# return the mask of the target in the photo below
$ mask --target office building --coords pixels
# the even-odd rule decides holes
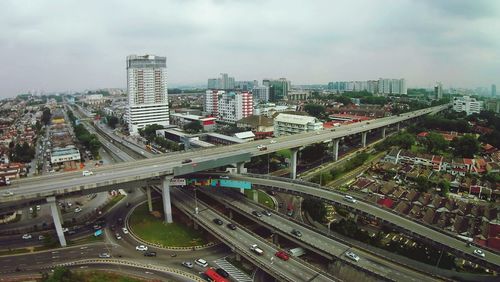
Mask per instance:
[[[469,96],[464,96],[462,97],[454,97],[453,100],[453,110],[458,112],[462,112],[464,111],[468,115],[475,113],[479,113],[482,109],[482,101],[476,101],[476,99]]]
[[[165,126],[169,125],[169,114],[167,84],[166,57],[162,57],[151,55],[138,56],[136,55],[131,55],[127,57],[127,76],[128,106],[126,116],[130,134],[134,135],[138,134],[138,130],[143,128],[147,125],[153,124],[157,124]]]
[[[493,84],[491,86],[491,96],[494,97],[496,96],[496,86],[497,85]]]
[[[322,130],[324,125],[318,120],[314,117],[290,114],[281,113],[276,116],[274,120],[274,133],[275,137],[313,131]]]
[[[442,99],[443,97],[442,83],[441,82],[437,82],[435,86],[434,87],[434,91],[435,99],[438,100]]]
[[[284,100],[286,98],[291,87],[291,83],[285,78],[281,78],[277,80],[273,79],[264,79],[263,81],[263,85],[269,87],[269,101],[275,102],[280,100]]]
[[[207,88],[210,89],[231,90],[235,89],[235,81],[234,77],[230,77],[227,73],[221,73],[219,78],[209,78]]]
[[[218,89],[218,79],[214,78],[210,78],[209,80],[208,78],[208,83],[207,88],[210,89]]]
[[[253,100],[255,103],[259,103],[262,102],[267,103],[269,100],[269,87],[267,86],[254,86],[252,90]]]

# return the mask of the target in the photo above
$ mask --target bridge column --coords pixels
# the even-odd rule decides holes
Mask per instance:
[[[152,187],[148,186],[146,188],[147,199],[148,203],[149,212],[152,212],[153,210],[152,201],[151,192],[151,188]]]
[[[241,255],[239,253],[235,253],[235,260],[239,262],[240,260],[241,262]]]
[[[162,189],[162,194],[163,206],[165,217],[165,223],[172,223],[173,221],[172,216],[172,212],[170,194],[170,190],[169,183],[170,179],[166,178],[163,178]]]
[[[386,136],[386,127],[383,127],[382,130],[382,138],[385,138]]]
[[[397,131],[400,131],[400,122],[399,122],[395,125],[397,125]]]
[[[338,155],[339,145],[340,139],[334,139],[333,142],[333,155],[334,161],[337,161],[338,159]]]
[[[233,212],[230,208],[229,211],[229,219],[233,219]]]
[[[200,229],[199,228],[199,226],[197,222],[193,220],[193,228],[196,230]]]
[[[364,131],[366,132],[362,132],[362,146],[363,148],[366,147],[366,143],[367,133],[369,132]]]
[[[239,174],[246,172],[244,166],[245,162],[240,162],[235,164],[238,175]],[[243,194],[244,194],[244,189],[242,188],[240,188],[240,193]]]
[[[297,163],[298,154],[299,148],[292,148],[291,151],[291,162],[290,166],[291,172],[291,179],[296,179]]]
[[[273,244],[276,244],[274,245],[279,246],[279,237],[277,233],[273,233]]]
[[[52,196],[47,198],[47,201],[50,205],[53,221],[54,225],[56,229],[56,232],[58,236],[61,247],[66,247],[67,245],[62,227],[61,221],[62,219],[60,211],[56,203],[56,199]]]

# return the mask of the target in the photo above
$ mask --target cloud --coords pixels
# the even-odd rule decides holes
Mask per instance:
[[[0,59],[2,63],[0,70],[0,97],[12,96],[28,90],[60,91],[125,86],[125,57],[130,54],[154,54],[167,56],[169,84],[202,83],[221,72],[227,72],[242,80],[261,79],[267,77],[287,77],[294,83],[326,83],[333,80],[373,79],[380,77],[406,77],[410,86],[426,86],[442,80],[446,85],[469,86],[499,84],[500,63],[500,38],[496,34],[500,28],[498,16],[500,1],[367,0],[341,1],[262,0],[252,1],[194,0],[146,1],[6,0],[0,2]]]

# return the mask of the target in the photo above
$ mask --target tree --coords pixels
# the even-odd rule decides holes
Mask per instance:
[[[50,124],[51,118],[51,112],[49,108],[44,108],[42,114],[41,120],[44,125],[46,125]]]
[[[459,156],[469,158],[473,158],[479,149],[479,143],[477,139],[472,135],[469,135],[469,134],[462,137],[454,138],[451,143],[451,147],[453,147],[453,153],[455,156]]]
[[[352,102],[349,97],[341,96],[339,96],[334,99],[336,102],[341,103],[346,106],[350,104],[352,104]]]
[[[308,113],[308,114],[317,118],[321,118],[325,113],[325,108],[323,105],[315,104],[306,104],[304,107],[304,111]]]
[[[119,119],[117,117],[113,116],[108,116],[107,118],[107,122],[108,126],[109,126],[114,129],[119,122]]]
[[[157,124],[150,124],[152,125],[148,125],[143,129],[139,129],[139,134],[145,138],[149,141],[152,141],[156,135],[156,130],[163,129],[164,127],[164,126]]]
[[[304,210],[306,212],[310,215],[312,219],[318,222],[324,222],[327,212],[326,208],[324,204],[321,200],[313,198],[305,198],[302,203],[302,207]]]
[[[449,144],[448,143],[441,134],[435,133],[436,132],[431,132],[424,138],[423,142],[422,142],[429,154],[430,153],[436,153],[447,149]]]
[[[198,133],[198,132],[203,130],[203,126],[200,121],[197,121],[197,120],[186,124],[184,127],[184,130],[191,133]]]
[[[312,162],[321,159],[324,155],[325,157],[325,153],[327,150],[327,145],[324,143],[315,143],[305,148],[300,152],[301,156],[302,159],[307,162]]]
[[[417,185],[417,190],[419,190],[421,192],[426,192],[431,188],[432,184],[428,179],[422,176],[418,176],[415,181]]]

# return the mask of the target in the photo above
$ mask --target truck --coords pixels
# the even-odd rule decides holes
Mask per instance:
[[[291,256],[298,257],[305,254],[306,253],[304,249],[300,247],[296,247],[298,248],[293,248],[288,251],[288,252]]]
[[[250,246],[250,250],[261,256],[262,255],[264,254],[264,251],[257,246],[257,244],[254,244]]]

